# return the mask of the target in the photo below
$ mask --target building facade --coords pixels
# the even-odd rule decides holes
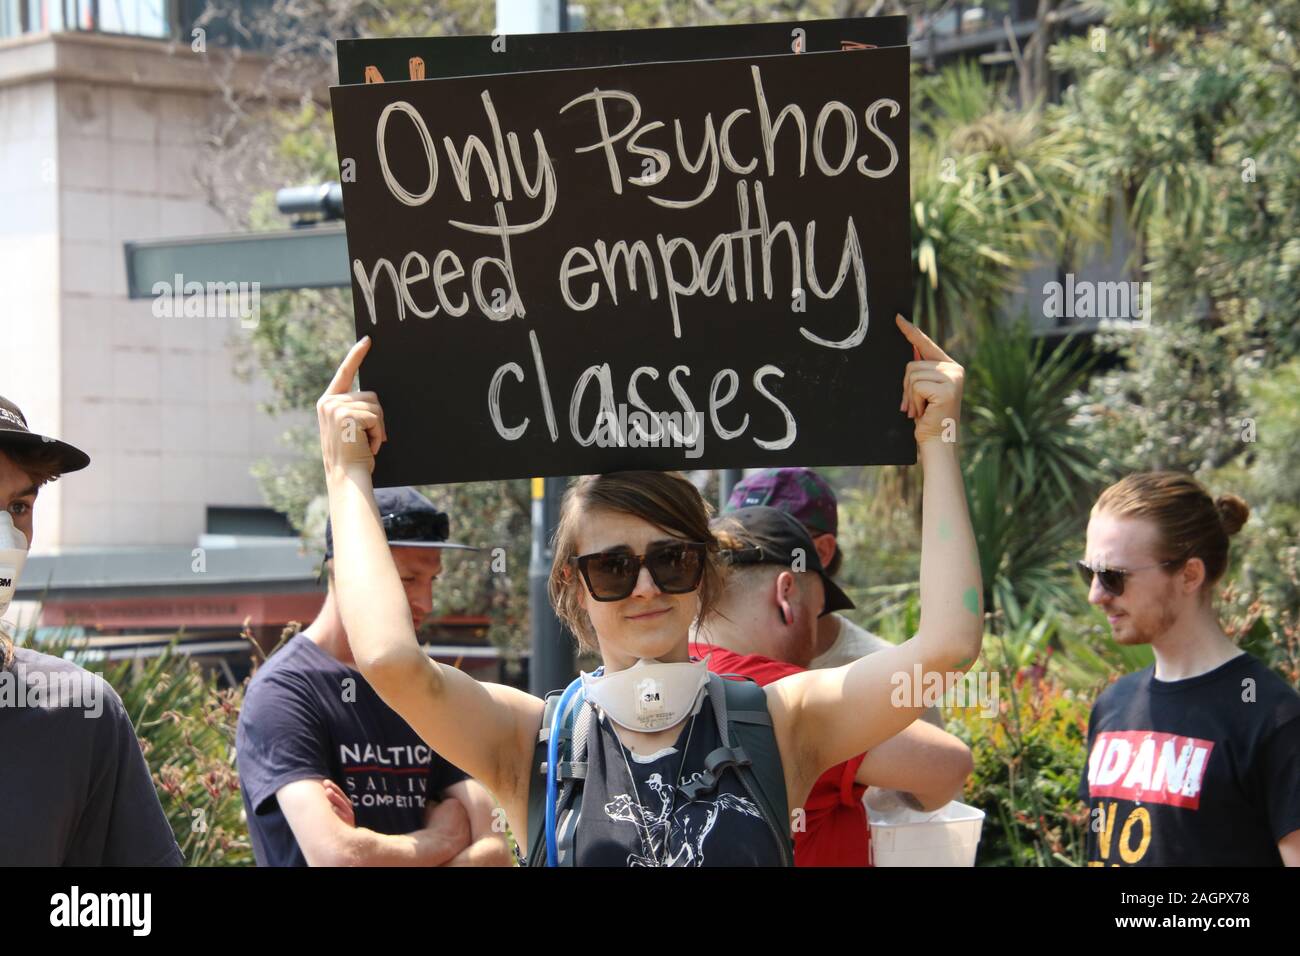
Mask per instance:
[[[30,624],[39,609],[43,626],[117,635],[163,631],[215,632],[236,645],[245,618],[260,631],[314,613],[320,602],[313,555],[304,554],[282,518],[265,509],[250,463],[290,457],[278,438],[288,422],[260,413],[257,403],[270,395],[265,381],[236,377],[238,354],[250,329],[235,314],[228,318],[168,316],[151,300],[128,300],[123,243],[179,235],[202,235],[230,230],[225,217],[206,202],[195,173],[205,129],[216,107],[210,64],[187,45],[147,37],[163,33],[158,21],[142,16],[117,25],[146,33],[145,38],[69,29],[58,9],[30,3],[23,22],[6,5],[0,53],[0,282],[10,291],[8,308],[0,312],[0,393],[20,404],[34,429],[66,439],[91,455],[91,467],[42,488],[31,557],[20,584],[19,623]],[[55,28],[21,33],[24,22]]]

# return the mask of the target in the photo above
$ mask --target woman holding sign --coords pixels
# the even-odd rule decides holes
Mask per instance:
[[[514,836],[533,862],[569,865],[789,865],[791,821],[819,774],[895,735],[923,713],[922,706],[897,706],[897,676],[964,671],[979,654],[982,636],[981,580],[955,444],[942,439],[946,423],[958,420],[964,371],[924,334],[900,317],[897,325],[918,352],[905,373],[900,411],[912,418],[924,477],[919,629],[911,641],[839,668],[794,674],[763,687],[715,679],[687,653],[691,624],[711,612],[724,577],[717,542],[708,528],[708,507],[691,482],[673,473],[631,472],[582,478],[568,491],[557,531],[550,589],[557,612],[604,664],[546,702],[517,689],[478,681],[428,658],[415,638],[405,597],[374,503],[370,472],[387,433],[376,394],[348,391],[370,345],[367,337],[352,348],[317,406],[334,539],[338,600],[357,665],[372,686],[437,752],[488,787],[504,809]]]

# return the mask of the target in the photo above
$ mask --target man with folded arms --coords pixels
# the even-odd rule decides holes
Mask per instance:
[[[377,695],[357,669],[336,603],[331,529],[327,524],[325,569],[330,582],[324,603],[315,620],[270,657],[249,684],[237,726],[237,758],[250,833],[258,865],[481,866],[512,864],[503,826],[493,824],[503,818],[487,790],[439,756]],[[442,569],[441,552],[446,549],[471,549],[448,541],[450,520],[424,496],[409,488],[377,489],[376,501],[416,628],[432,609],[432,585]]]

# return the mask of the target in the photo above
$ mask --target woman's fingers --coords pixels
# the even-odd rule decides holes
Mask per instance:
[[[338,394],[344,394],[348,392],[371,345],[371,340],[369,336],[365,336],[354,344],[340,365],[326,390],[325,395]]]
[[[927,375],[923,373],[914,377],[910,383],[909,390],[912,400],[913,409],[917,418],[923,416],[930,403],[937,400],[941,401],[950,399],[952,395],[952,384],[950,380],[938,375]]]
[[[326,394],[318,403],[318,411],[324,427],[328,428],[332,434],[339,436],[344,443],[357,442],[356,431],[358,425],[364,429],[367,441],[373,453],[377,453],[379,446],[388,439],[382,407],[372,391],[342,394]]]
[[[908,364],[909,371],[917,366],[935,367],[940,363],[953,361],[933,340],[900,314],[896,314],[896,325],[913,347],[914,361]],[[900,407],[900,411],[906,411],[909,418],[918,418],[923,412],[912,395],[906,374]]]
[[[350,421],[355,423],[352,427],[351,435],[345,434],[345,440],[355,440],[355,429],[358,425],[363,430],[371,455],[376,455],[382,443],[382,428],[379,416],[365,406],[354,406],[345,408],[343,421],[345,425]]]
[[[352,399],[364,402],[370,410],[378,416],[383,440],[387,441],[386,421],[382,407],[379,401],[378,395],[372,391],[361,391],[354,393],[349,393]]]
[[[335,439],[342,445],[345,451],[354,449],[363,440],[371,455],[377,454],[384,437],[381,418],[377,407],[366,403],[349,401],[344,397],[337,397],[326,409],[327,425]],[[345,458],[354,459],[359,456],[346,453]]]
[[[357,403],[378,418],[381,441],[387,441],[386,422],[383,409],[375,392],[364,391],[349,394],[343,398],[350,402]]]
[[[914,360],[908,363],[905,370],[900,410],[907,412],[909,418],[917,422],[916,433],[918,444],[941,438],[947,442],[954,439],[943,436],[944,423],[959,418],[964,369],[950,358],[934,341],[900,315],[895,317],[897,326],[913,347]]]
[[[896,315],[896,324],[908,340],[919,352],[921,359],[939,361],[951,361],[950,357],[934,342],[926,334],[900,315]]]
[[[945,380],[925,379],[919,379],[914,382],[912,389],[914,400],[918,406],[927,406],[932,403],[949,400],[953,397],[951,383]]]
[[[936,373],[942,375],[941,363],[936,361],[912,361],[906,366],[903,387],[903,399],[899,411],[909,411],[909,417],[915,417],[916,408],[911,399],[911,383],[915,374],[922,371]]]
[[[940,370],[934,369],[910,369],[905,376],[905,388],[910,396],[915,383],[921,381],[955,384],[950,377]]]
[[[373,470],[374,459],[387,436],[383,410],[374,391],[349,391],[362,362],[370,349],[371,339],[366,335],[352,347],[334,375],[329,385],[316,404],[320,431],[323,458],[327,470],[361,462]]]

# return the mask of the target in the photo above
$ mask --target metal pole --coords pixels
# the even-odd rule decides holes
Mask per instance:
[[[533,478],[532,483],[532,546],[529,566],[531,654],[529,691],[542,698],[550,691],[565,687],[576,674],[573,643],[556,616],[550,602],[547,586],[553,555],[551,544],[567,482],[565,478]],[[496,0],[497,31],[504,33],[568,32],[567,0]]]
[[[547,586],[553,557],[552,540],[566,483],[564,478],[533,478],[532,483],[532,545],[529,570],[531,643],[532,647],[529,681],[529,691],[542,698],[550,691],[565,687],[576,674],[573,644],[554,612],[550,602]]]
[[[725,469],[720,471],[719,478],[719,491],[718,508],[719,514],[725,509],[729,498],[734,488],[743,478],[743,469]]]

